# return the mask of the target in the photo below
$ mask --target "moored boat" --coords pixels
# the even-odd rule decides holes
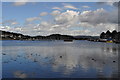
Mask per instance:
[[[107,39],[107,41],[105,42],[109,43],[113,43],[113,40],[111,39]]]

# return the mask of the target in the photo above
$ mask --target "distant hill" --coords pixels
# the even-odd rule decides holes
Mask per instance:
[[[46,36],[34,36],[24,35],[19,33],[15,33],[6,31],[1,31],[0,29],[0,34],[1,32],[0,37],[0,38],[4,40],[71,40],[76,39],[72,36],[66,35],[57,34],[53,34]]]
[[[6,31],[1,31],[0,29],[0,34],[1,32],[0,37],[4,40],[87,40],[91,38],[95,38],[95,36],[75,36],[65,35],[57,34],[53,34],[46,36],[40,36],[42,35],[38,36],[34,36],[24,35],[19,33],[15,33]],[[96,38],[97,38],[97,37],[96,36]]]
[[[77,35],[79,36],[74,36],[74,38],[79,39],[86,39],[84,40],[88,39],[86,40],[95,38],[99,39],[99,36],[89,36],[81,35]]]

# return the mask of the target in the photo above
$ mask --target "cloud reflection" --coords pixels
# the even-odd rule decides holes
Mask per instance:
[[[15,73],[14,71],[14,76],[17,78],[27,78],[27,74],[26,74],[21,71],[16,71]]]
[[[87,42],[88,43],[82,43],[78,42],[70,43],[56,42],[58,43],[52,42],[47,42],[47,41],[44,43],[40,43],[40,42],[36,44],[37,43],[31,44],[33,43],[29,43],[21,44],[21,46],[10,46],[12,47],[7,46],[3,47],[3,51],[7,53],[9,52],[9,54],[6,54],[10,57],[17,59],[17,61],[18,63],[21,59],[23,64],[29,64],[29,62],[34,62],[32,63],[31,64],[32,67],[32,64],[34,69],[35,67],[34,63],[35,63],[40,66],[39,68],[43,67],[47,67],[46,66],[51,68],[51,71],[61,73],[64,75],[70,75],[73,73],[77,72],[77,70],[84,71],[86,74],[89,70],[94,69],[95,69],[98,76],[99,78],[99,75],[103,75],[105,77],[113,77],[114,73],[116,74],[118,69],[118,59],[117,61],[118,55],[118,45],[114,44],[95,43],[91,43]],[[24,72],[22,75],[20,71],[18,71],[14,73],[15,75],[21,78],[27,77],[27,76]],[[105,74],[107,70],[110,71],[107,75]],[[28,45],[29,44],[29,46],[25,46],[23,45]],[[31,72],[32,74],[32,70],[30,68]],[[47,69],[46,72],[47,74]],[[25,65],[24,67],[26,67]],[[38,70],[39,72],[39,69]]]

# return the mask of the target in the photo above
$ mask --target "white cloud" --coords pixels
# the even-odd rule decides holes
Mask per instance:
[[[19,6],[26,5],[27,2],[29,2],[29,0],[21,0],[19,1],[14,1],[13,5],[15,6]]]
[[[28,22],[37,21],[35,20],[40,20],[40,17],[30,17],[32,18],[27,18],[26,21]]]
[[[54,11],[50,14],[54,16],[55,16],[60,14],[61,12],[57,10]]]
[[[49,13],[45,12],[43,12],[39,14],[41,15],[39,16],[45,16]]]
[[[45,26],[49,26],[50,24],[48,22],[44,21],[43,22],[42,21],[40,25]]]
[[[74,6],[70,4],[63,3],[65,9],[76,9],[74,10],[79,9]]]
[[[88,6],[81,6],[84,8],[91,8]]]
[[[87,22],[83,23],[85,22],[83,22],[78,25],[78,26],[84,30],[88,30],[87,29],[90,31],[82,34],[97,36],[95,35],[99,36],[101,33],[102,32],[106,32],[107,30],[114,31],[112,30],[117,30],[118,24],[114,23],[100,23],[95,25]]]
[[[9,31],[11,27],[9,26],[0,26],[0,30]]]
[[[75,7],[70,5],[66,5],[67,6],[63,6],[66,8],[71,9],[78,9]]]
[[[62,9],[58,7],[54,7],[51,9],[62,10]]]
[[[108,11],[102,8],[98,9],[93,11],[91,10],[81,12],[72,10],[67,10],[64,12],[57,10],[54,11],[50,14],[54,16],[53,19],[54,17],[53,21],[43,21],[39,24],[27,24],[23,26],[14,28],[9,26],[5,26],[4,28],[3,25],[0,29],[5,30],[17,32],[20,32],[24,34],[33,35],[42,35],[59,34],[76,35],[93,35],[95,36],[100,34],[101,32],[109,30],[111,31],[115,29],[117,29],[118,25],[116,21],[117,19],[117,12],[116,10],[112,11]],[[32,17],[34,18],[29,18],[25,20],[29,22],[36,20],[40,20],[39,19],[38,17]],[[14,21],[13,19],[12,23]],[[12,21],[7,21],[10,22]]]
[[[20,23],[17,22],[12,22],[11,25],[16,25]]]
[[[69,9],[77,10],[78,8],[70,4],[66,3],[62,3],[63,7],[53,7],[52,9],[60,10],[64,10]]]
[[[21,6],[26,4],[26,2],[14,2],[14,6]]]
[[[60,14],[59,16],[55,17],[55,21],[59,24],[63,24],[71,21],[76,20],[79,15],[79,12],[68,10],[67,11]]]
[[[11,26],[19,24],[16,20],[12,19],[10,20],[6,20],[1,23],[1,24],[6,26],[7,25],[8,26],[13,25]]]

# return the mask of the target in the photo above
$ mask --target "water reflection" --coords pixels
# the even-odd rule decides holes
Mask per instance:
[[[16,78],[27,78],[27,74],[26,74],[21,71],[18,71],[14,72],[15,79]]]
[[[90,77],[94,78],[97,77],[117,77],[118,65],[118,59],[117,61],[118,55],[118,46],[117,44],[97,43],[85,41],[75,41],[72,43],[66,43],[61,41],[57,42],[42,41],[30,42],[24,42],[26,41],[20,42],[16,42],[6,41],[4,42],[3,43],[3,77],[16,77],[21,78],[32,77],[36,78],[37,77],[47,78],[48,77],[81,77],[79,78]]]

